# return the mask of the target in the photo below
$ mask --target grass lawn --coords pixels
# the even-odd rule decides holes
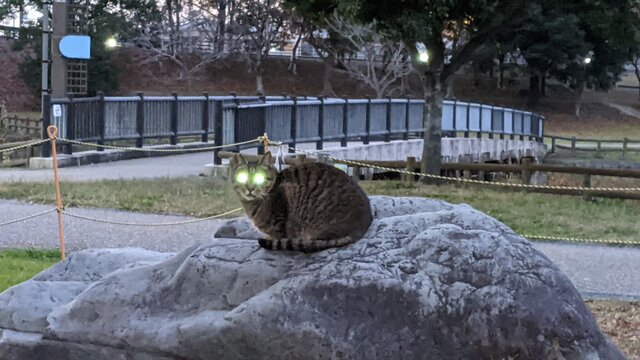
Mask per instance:
[[[0,250],[0,293],[9,287],[27,280],[44,269],[49,267],[59,261],[60,257],[59,251],[55,250]]]
[[[535,235],[564,236],[621,240],[637,240],[640,232],[640,202],[627,200],[597,199],[589,203],[579,197],[539,194],[471,186],[427,186],[419,184],[412,185],[396,181],[360,182],[366,192],[373,195],[412,196],[432,197],[455,203],[467,203],[505,223],[519,233]],[[137,180],[61,183],[63,203],[70,206],[107,208],[152,213],[181,214],[199,217],[204,217],[222,213],[240,206],[235,195],[227,183],[211,177],[191,177],[178,179]],[[55,197],[51,183],[2,183],[0,187],[0,198],[22,200],[42,204],[55,204]]]

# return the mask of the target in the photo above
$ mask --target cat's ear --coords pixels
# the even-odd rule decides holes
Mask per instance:
[[[239,154],[234,154],[234,155],[231,160],[230,165],[233,167],[237,167],[245,165],[248,165],[248,160],[242,154],[238,153]]]
[[[271,166],[272,162],[272,156],[271,152],[266,152],[260,159],[258,165],[265,166]]]

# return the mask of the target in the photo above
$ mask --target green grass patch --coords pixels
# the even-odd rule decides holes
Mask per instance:
[[[216,178],[206,177],[190,177],[177,179],[133,180],[112,180],[93,182],[61,182],[61,188],[62,198],[64,206],[105,208],[148,213],[171,214],[179,214],[200,217],[205,217],[219,214],[240,207],[235,194],[226,182]],[[22,200],[40,204],[55,204],[55,198],[54,187],[52,183],[0,183],[0,198]]]
[[[588,202],[579,197],[542,194],[484,187],[447,185],[443,186],[432,186],[404,183],[397,181],[365,181],[360,183],[369,195],[413,196],[437,198],[453,203],[466,203],[505,223],[519,233],[524,234],[622,240],[637,240],[640,232],[640,202],[630,200],[598,199]],[[240,204],[228,183],[219,179],[208,177],[190,177],[178,179],[134,180],[61,183],[63,203],[72,206],[106,208],[149,213],[170,214],[180,214],[198,217],[212,216],[237,208]],[[55,197],[52,184],[44,183],[0,183],[0,198],[17,199],[42,204],[55,204]]]
[[[0,292],[12,286],[29,279],[39,272],[58,262],[60,258],[60,253],[56,250],[37,250],[33,249],[21,250],[8,249],[10,250],[0,250]]]
[[[362,186],[368,194],[400,196],[420,196],[440,199],[453,203],[466,203],[506,224],[520,234],[589,238],[599,238],[617,240],[639,240],[640,224],[637,220],[640,216],[640,202],[630,200],[598,199],[588,202],[579,197],[531,193],[504,189],[498,190],[473,186],[430,186],[419,184],[412,185],[400,182],[363,182]]]

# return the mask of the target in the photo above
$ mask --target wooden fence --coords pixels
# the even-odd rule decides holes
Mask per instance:
[[[626,159],[630,153],[640,153],[640,140],[635,140],[624,138],[621,140],[584,138],[553,136],[545,136],[545,142],[549,144],[551,153],[555,153],[559,150],[569,151],[570,155],[574,156],[581,152],[585,152],[593,154],[597,158],[602,157],[604,153],[620,153],[622,161]]]

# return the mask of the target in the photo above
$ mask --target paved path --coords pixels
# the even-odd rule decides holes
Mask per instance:
[[[113,179],[152,178],[196,176],[207,171],[205,165],[213,162],[213,152],[187,154],[159,157],[144,158],[76,167],[68,167],[59,169],[60,181],[91,181]],[[19,181],[53,181],[53,170],[49,169],[36,170],[26,169],[0,169],[0,182]]]
[[[614,108],[627,115],[632,116],[638,118],[640,118],[640,111],[633,107],[629,106],[611,103],[606,104]]]
[[[59,169],[60,181],[85,181],[131,179],[142,179],[167,177],[171,178],[193,176],[208,172],[206,165],[213,163],[213,152],[195,153],[119,161],[74,167],[67,167]],[[53,169],[0,169],[0,182],[23,181],[36,182],[53,181]],[[299,148],[311,150],[315,148],[315,143],[310,144],[301,144]],[[339,143],[328,142],[324,144],[328,147],[339,146]],[[256,149],[246,149],[243,153],[256,154]],[[272,148],[273,153],[277,152],[277,148]]]
[[[566,273],[578,289],[587,297],[614,297],[640,300],[640,249],[584,245],[541,243],[535,243],[535,247],[544,253]],[[97,247],[120,247],[135,246],[153,250],[175,252],[197,241],[211,239],[217,227],[225,220],[215,220],[181,226],[161,227],[146,227],[116,226],[83,221],[71,218],[65,218],[66,247],[71,251]],[[0,247],[30,247],[53,248],[58,247],[57,228],[57,218],[54,212],[37,219],[0,228]],[[72,213],[109,220],[145,222],[166,222],[186,220],[191,218],[179,216],[152,215],[101,209],[69,208]],[[0,223],[13,219],[50,209],[51,205],[31,205],[20,202],[0,200]]]
[[[156,227],[120,226],[90,222],[74,218],[64,217],[64,229],[67,249],[71,251],[89,248],[104,247],[124,247],[133,246],[165,252],[176,252],[197,241],[212,238],[217,228],[224,220],[214,220],[185,225]],[[35,247],[44,248],[58,248],[58,236],[57,213],[50,213],[38,218],[11,225],[0,227],[0,248],[12,247],[17,248]],[[151,223],[174,222],[192,219],[187,217],[145,214],[119,211],[106,209],[67,208],[70,213],[106,220],[130,222]],[[0,223],[26,216],[53,208],[53,205],[32,205],[16,201],[0,200]]]

